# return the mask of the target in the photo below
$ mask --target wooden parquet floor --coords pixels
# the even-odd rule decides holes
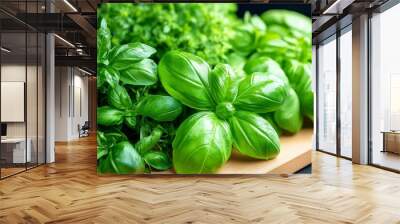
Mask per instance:
[[[95,166],[96,156],[95,139],[91,137],[80,141],[57,145],[57,163],[40,167],[7,179],[0,181],[0,223],[119,223],[214,223],[362,223],[381,224],[400,223],[400,175],[368,166],[353,165],[348,161],[324,154],[315,152],[313,156],[313,175],[294,175],[289,177],[271,176],[232,176],[208,177],[191,176],[187,177],[143,176],[113,176],[101,177],[97,176]]]

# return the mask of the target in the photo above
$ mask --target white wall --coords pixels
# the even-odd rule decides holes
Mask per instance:
[[[75,68],[69,67],[56,67],[56,75],[55,108],[55,130],[56,128],[55,137],[55,141],[70,141],[79,138],[78,125],[83,125],[88,119],[88,78],[81,72]]]

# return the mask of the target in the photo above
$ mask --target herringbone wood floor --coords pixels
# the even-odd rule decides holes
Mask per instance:
[[[0,181],[0,223],[158,223],[308,223],[400,223],[400,175],[381,170],[373,167],[353,165],[348,161],[320,153],[314,152],[313,175],[295,175],[288,177],[271,176],[177,177],[144,176],[138,177],[128,176],[98,177],[95,170],[96,152],[94,137],[77,142],[57,145],[57,163],[43,166],[19,175]]]

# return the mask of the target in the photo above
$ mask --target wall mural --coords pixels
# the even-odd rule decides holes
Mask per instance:
[[[311,36],[311,11],[309,5],[284,5],[217,3],[211,4],[179,3],[103,3],[98,9],[97,55],[98,71],[97,83],[98,95],[97,123],[98,127],[97,138],[97,169],[99,174],[287,174],[299,172],[310,172],[313,127],[314,94],[312,89],[311,66],[312,51]]]

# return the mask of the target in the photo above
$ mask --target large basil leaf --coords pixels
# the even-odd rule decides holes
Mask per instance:
[[[128,174],[143,173],[145,168],[143,159],[141,157],[136,150],[128,141],[124,141],[117,144],[113,147],[110,156],[112,166],[117,174]]]
[[[111,61],[111,64],[113,68],[118,70],[122,70],[126,69],[134,63],[138,62],[144,59],[148,58],[156,52],[157,51],[153,48],[145,44],[136,42],[138,43],[131,43],[123,45],[116,47],[113,48],[109,54],[109,57]]]
[[[154,151],[146,154],[144,157],[145,162],[150,166],[155,169],[160,170],[166,170],[171,168],[172,167],[172,163],[166,154],[160,151]]]
[[[144,116],[149,117],[157,121],[172,121],[176,119],[182,112],[183,108],[181,103],[172,97],[168,96],[154,95],[148,95],[140,101],[136,107],[136,113]]]
[[[291,88],[290,88],[288,92],[288,95],[284,103],[281,108],[274,113],[274,118],[279,127],[280,127],[285,130],[292,133],[296,133],[301,129],[303,122],[303,118],[301,113],[300,104],[298,97],[295,91]]]
[[[209,76],[209,80],[211,91],[210,91],[213,98],[216,103],[227,102],[232,102],[235,98],[237,94],[237,91],[236,84],[234,81],[234,72],[232,68],[227,64],[217,64],[211,72]]]
[[[275,33],[268,32],[261,37],[258,43],[258,50],[261,55],[267,56],[275,60],[280,63],[287,59],[296,59],[301,58],[302,53],[302,49],[298,46],[298,42],[296,39],[288,37],[283,37]]]
[[[288,79],[279,64],[274,60],[270,58],[265,56],[260,56],[262,57],[253,57],[249,60],[247,62],[244,67],[245,72],[248,74],[252,74],[255,72],[261,72],[267,75],[273,75],[280,78],[283,81],[287,84],[289,83]]]
[[[97,124],[105,126],[111,126],[118,125],[122,124],[124,117],[124,112],[121,111],[117,109],[115,109],[109,106],[103,106],[97,108]]]
[[[151,85],[155,84],[158,80],[157,73],[157,65],[153,60],[149,59],[144,59],[140,61],[132,63],[124,70],[120,71],[120,78],[123,83],[133,85]]]
[[[179,51],[170,51],[163,56],[159,64],[158,70],[159,72],[160,80],[163,86],[170,95],[189,107],[201,110],[210,110],[215,106],[211,95],[208,90],[209,88],[208,77],[210,69],[208,64],[201,58],[191,54]]]
[[[100,88],[105,82],[108,83],[113,89],[119,83],[120,75],[118,71],[108,66],[109,67],[102,67],[100,70],[98,84],[97,88]]]
[[[231,134],[229,130],[229,126],[225,121],[221,120],[212,112],[198,112],[185,120],[178,129],[173,144],[173,163],[176,173],[181,174],[191,174],[214,173],[230,158],[232,144],[231,139]]]
[[[163,132],[161,128],[160,127],[156,127],[150,134],[151,135],[141,137],[141,138],[135,145],[135,147],[141,155],[145,155],[145,154],[156,146],[159,141],[161,137]]]
[[[258,113],[265,113],[275,111],[280,108],[284,101],[287,95],[287,90],[288,88],[283,81],[275,76],[269,76],[262,73],[257,73],[247,76],[239,83],[238,95],[235,100],[234,104],[237,110],[241,110],[250,111]]]
[[[313,112],[314,96],[312,88],[311,71],[311,64],[307,63],[302,63],[296,60],[291,60],[286,62],[284,68],[287,76],[291,85],[296,92],[300,100],[301,108],[304,115],[313,120]]]
[[[243,154],[254,158],[261,159],[272,159],[276,157],[280,152],[280,148],[279,137],[274,129],[269,122],[260,116],[254,113],[242,111],[240,111],[230,118],[229,121],[230,126],[233,140],[233,144],[235,148]]]
[[[114,88],[110,88],[108,91],[108,103],[115,108],[123,110],[130,109],[133,107],[132,101],[125,87],[118,85],[117,84]]]

